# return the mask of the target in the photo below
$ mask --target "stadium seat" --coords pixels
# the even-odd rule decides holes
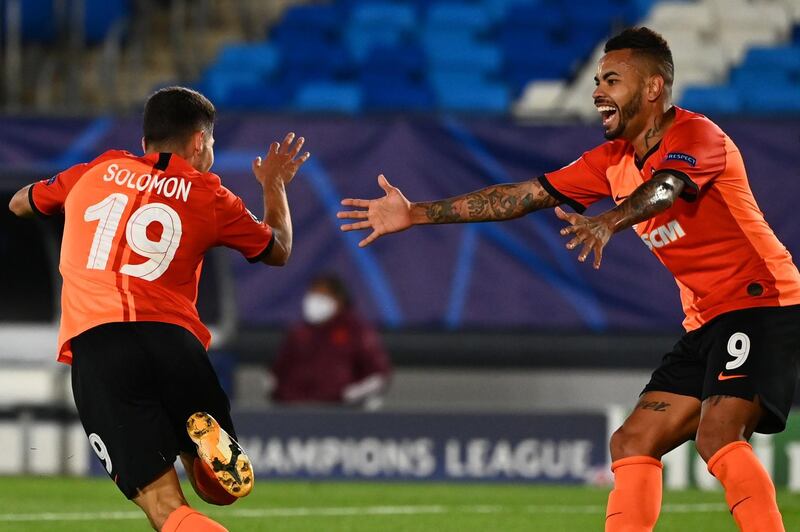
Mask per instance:
[[[492,73],[497,72],[502,68],[503,58],[500,50],[496,45],[474,43],[470,44],[464,43],[459,46],[443,46],[436,48],[428,48],[427,53],[431,70],[470,70],[482,73]]]
[[[438,102],[441,109],[445,111],[496,114],[508,113],[510,98],[509,92],[504,84],[483,82],[474,84],[451,86],[447,90],[437,91]]]
[[[398,31],[373,27],[351,26],[345,30],[343,38],[350,54],[356,61],[363,61],[369,54],[372,49],[378,47],[393,47],[399,45],[403,39],[403,35]]]
[[[756,114],[779,115],[784,116],[787,114],[800,115],[800,99],[797,94],[800,94],[800,85],[784,85],[786,86],[766,87],[761,90],[751,91],[746,92],[742,96],[745,111]]]
[[[692,111],[711,114],[734,114],[739,112],[743,109],[743,104],[739,93],[736,89],[724,86],[715,86],[711,87],[690,87],[685,90],[680,100],[680,105]]]
[[[416,9],[411,5],[393,2],[366,2],[353,6],[350,17],[350,25],[363,28],[369,27],[390,32],[396,32],[411,31],[417,23]]]
[[[339,31],[344,21],[344,11],[334,4],[312,5],[298,5],[290,7],[284,14],[282,19],[279,24],[278,28],[295,30],[326,34],[330,35]]]
[[[230,44],[223,47],[218,54],[214,67],[215,70],[241,70],[256,71],[266,76],[272,74],[278,67],[280,63],[280,53],[275,46],[267,43],[258,43],[256,44]]]
[[[259,80],[258,82],[244,83],[233,83],[229,85],[225,99],[217,102],[219,106],[231,110],[274,110],[286,107],[291,103],[290,92],[284,85]]]
[[[361,110],[362,102],[362,91],[359,85],[352,83],[320,82],[311,82],[299,88],[294,101],[294,108],[299,111],[308,111],[319,112],[324,111],[348,114],[356,114]]]
[[[450,2],[432,3],[428,10],[426,26],[429,30],[441,29],[448,30],[460,29],[475,34],[487,31],[494,22],[488,9],[480,4],[469,4]]]
[[[756,69],[783,70],[800,73],[800,46],[796,45],[794,46],[767,47],[756,47],[750,48],[747,52],[742,66],[746,66]]]
[[[364,104],[365,110],[382,112],[400,109],[412,111],[431,111],[435,107],[436,101],[434,94],[427,85],[404,80],[395,80],[384,78],[363,84]]]

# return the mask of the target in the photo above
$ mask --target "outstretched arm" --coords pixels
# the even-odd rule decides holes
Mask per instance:
[[[378,184],[386,193],[384,197],[371,200],[357,199],[343,199],[341,204],[358,210],[341,211],[336,216],[341,219],[353,219],[362,221],[341,225],[341,230],[346,231],[372,229],[371,233],[358,244],[361,248],[383,235],[404,230],[414,225],[431,224],[499,221],[517,218],[536,210],[555,206],[561,203],[544,189],[537,179],[522,182],[495,185],[469,193],[442,200],[415,203],[409,202],[398,188],[392,186],[381,174],[378,178]]]
[[[277,266],[285,265],[291,253],[293,238],[292,222],[286,194],[286,187],[292,180],[301,166],[310,156],[309,152],[299,155],[305,139],[300,136],[295,143],[295,133],[288,133],[282,144],[277,142],[272,143],[265,159],[259,157],[253,161],[252,168],[254,175],[262,187],[265,213],[264,220],[272,229],[274,242],[271,252],[262,260],[265,264]]]
[[[601,263],[603,248],[613,234],[653,217],[671,207],[679,196],[685,185],[681,179],[664,171],[641,185],[624,201],[615,207],[595,217],[587,217],[577,214],[567,213],[558,207],[555,211],[559,219],[569,222],[570,226],[564,228],[559,232],[565,236],[571,234],[575,236],[565,246],[570,250],[582,243],[583,247],[578,257],[579,262],[585,261],[590,252],[594,252],[593,268],[598,269]]]

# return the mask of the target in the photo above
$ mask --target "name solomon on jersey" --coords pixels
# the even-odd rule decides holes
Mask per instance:
[[[188,201],[192,183],[180,177],[174,176],[168,177],[158,174],[143,173],[137,174],[126,168],[121,168],[116,162],[108,165],[106,172],[102,177],[104,181],[112,182],[120,186],[139,191],[155,192],[160,195],[169,198],[176,197],[184,202]]]

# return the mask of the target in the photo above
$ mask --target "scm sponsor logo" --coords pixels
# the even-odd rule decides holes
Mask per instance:
[[[651,251],[656,248],[661,248],[687,235],[676,219],[665,224],[658,227],[648,233],[645,233],[639,236]]]

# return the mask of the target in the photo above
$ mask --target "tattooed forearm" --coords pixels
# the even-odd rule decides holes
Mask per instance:
[[[558,205],[560,201],[553,197],[543,189],[537,180],[518,183],[497,185],[445,200],[416,203],[412,206],[412,213],[415,223],[453,223],[495,221],[513,219],[537,210]]]
[[[453,209],[453,201],[448,200],[447,200],[430,203],[426,210],[426,215],[431,221],[435,221],[435,223],[454,223],[460,221],[460,215]]]
[[[630,227],[642,221],[649,219],[671,207],[682,191],[684,186],[684,182],[671,174],[661,174],[639,186],[623,203],[601,215],[608,218],[614,232]]]

